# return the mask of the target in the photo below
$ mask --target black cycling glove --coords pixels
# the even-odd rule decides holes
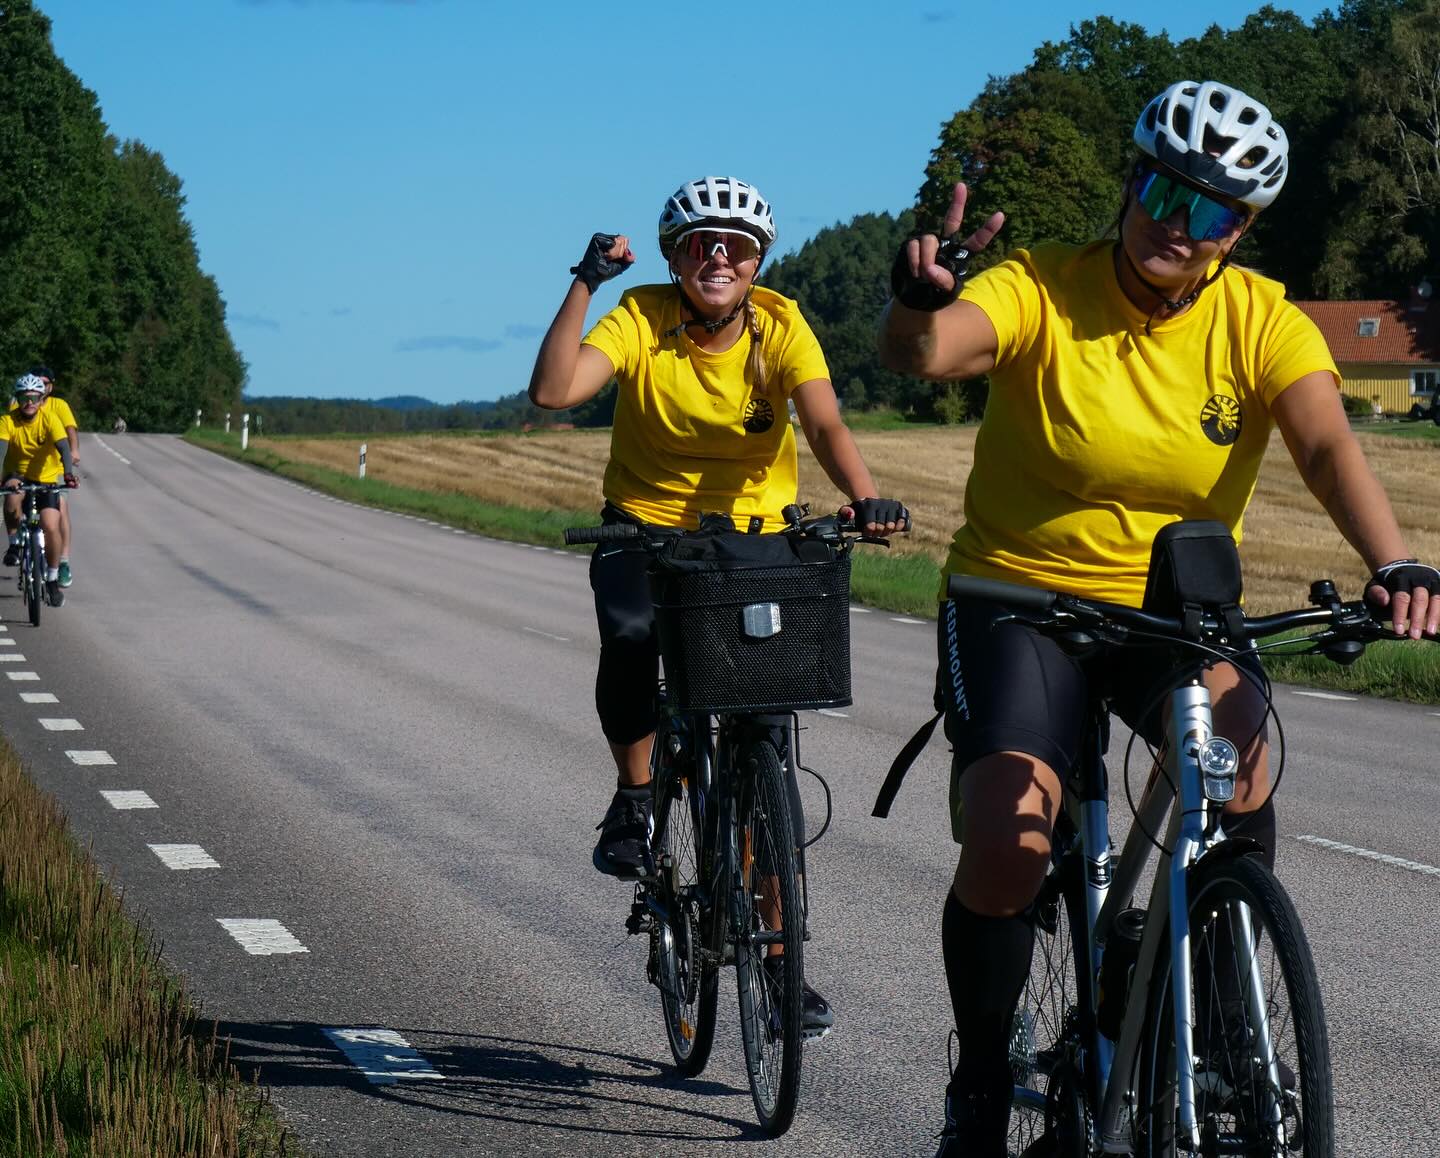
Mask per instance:
[[[894,298],[909,309],[928,312],[938,311],[953,302],[958,295],[961,285],[967,276],[970,251],[953,238],[941,244],[935,256],[935,263],[950,272],[955,279],[955,287],[947,291],[941,289],[923,277],[911,274],[907,250],[908,240],[924,235],[916,233],[901,246],[891,270],[891,287]]]
[[[1419,563],[1417,559],[1403,559],[1388,563],[1377,569],[1369,581],[1369,585],[1381,586],[1393,595],[1399,593],[1409,593],[1415,589],[1424,588],[1432,595],[1440,593],[1440,571],[1431,566]]]
[[[623,259],[615,260],[607,257],[607,251],[614,246],[617,237],[603,233],[594,233],[583,256],[578,264],[570,268],[570,272],[586,285],[592,296],[601,284],[624,272],[632,263]]]
[[[910,515],[904,504],[897,500],[877,498],[864,498],[850,503],[856,525],[862,530],[870,523],[881,525],[904,522],[906,531],[911,529]]]

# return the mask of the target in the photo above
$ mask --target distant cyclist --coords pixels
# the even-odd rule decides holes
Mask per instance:
[[[998,212],[960,243],[928,234],[909,240],[897,256],[881,343],[892,368],[940,381],[990,375],[990,393],[966,490],[965,524],[955,534],[946,570],[1136,606],[1142,602],[1153,538],[1162,527],[1181,519],[1219,520],[1238,538],[1272,428],[1277,426],[1303,479],[1373,574],[1366,596],[1391,610],[1395,633],[1434,634],[1440,621],[1440,573],[1411,557],[1386,496],[1365,461],[1341,406],[1336,366],[1318,330],[1272,280],[1232,264],[1235,247],[1280,191],[1289,167],[1287,136],[1261,103],[1222,83],[1185,81],[1166,88],[1139,115],[1116,239],[1082,245],[1039,244],[965,281],[965,258],[988,244],[1004,221]],[[1005,1158],[1010,1099],[1009,1038],[1035,941],[1031,905],[1044,878],[1063,784],[1079,754],[1091,689],[1103,691],[1125,721],[1158,741],[1154,688],[1169,672],[1135,661],[1080,658],[1007,615],[1003,603],[964,599],[940,604],[940,669],[948,735],[952,743],[951,820],[962,851],[942,919],[944,961],[960,1041],[940,1151],[947,1158]],[[1216,731],[1244,742],[1238,786],[1222,820],[1227,834],[1255,839],[1273,865],[1276,832],[1262,694],[1235,664],[1217,663],[1200,673],[1214,700]],[[967,198],[959,184],[943,227],[945,238],[959,235]],[[1030,1153],[1054,1153],[1046,1137]]]
[[[53,410],[60,419],[66,430],[73,466],[77,471],[80,462],[79,453],[78,426],[72,410],[64,400],[54,395],[55,383],[55,374],[47,365],[36,364],[27,372],[44,382],[46,389],[46,397],[41,409],[48,411]],[[68,588],[72,582],[70,559],[71,531],[69,504],[66,496],[59,496],[60,525],[59,546],[60,550],[59,577],[60,586]],[[12,411],[16,409],[16,403],[13,399],[9,407]]]
[[[67,434],[57,413],[45,407],[45,384],[37,375],[25,374],[17,380],[13,392],[17,407],[0,417],[0,455],[3,459],[3,489],[17,490],[21,483],[64,484],[74,489],[78,484]],[[40,522],[45,533],[47,594],[53,606],[60,606],[65,601],[59,578],[61,539],[59,494],[51,493],[40,497]],[[18,530],[22,509],[21,495],[13,494],[5,497],[4,518],[11,538],[3,561],[8,567],[18,564]]]
[[[532,402],[547,409],[566,409],[594,397],[612,378],[618,384],[610,457],[603,483],[605,523],[628,522],[694,529],[705,512],[728,513],[743,531],[756,519],[768,532],[783,528],[781,509],[797,500],[797,452],[788,412],[792,402],[811,451],[871,534],[905,531],[908,515],[901,503],[877,498],[877,489],[841,416],[821,348],[795,302],[754,282],[777,235],[770,204],[755,187],[732,177],[708,176],[682,185],[663,205],[657,237],[671,281],[632,289],[581,340],[587,307],[600,284],[624,272],[635,260],[625,236],[595,233],[573,273],[577,274],[538,353],[529,391]],[[591,572],[601,643],[595,702],[618,772],[618,786],[601,826],[593,861],[601,872],[632,878],[640,870],[651,821],[650,752],[657,721],[658,649],[644,551],[621,545],[600,545],[592,557]],[[807,1034],[823,1033],[834,1020],[825,1000],[806,984],[804,1017]],[[791,772],[796,825],[804,826]]]

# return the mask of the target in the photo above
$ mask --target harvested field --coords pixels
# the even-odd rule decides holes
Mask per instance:
[[[368,439],[367,470],[369,477],[413,488],[466,495],[486,502],[538,509],[599,509],[600,481],[609,450],[609,431],[568,431],[496,436],[415,436]],[[1301,481],[1277,433],[1273,438],[1247,519],[1243,548],[1249,608],[1263,613],[1303,603],[1311,578],[1334,577],[1344,597],[1356,596],[1366,571]],[[897,546],[898,552],[923,552],[940,561],[953,529],[962,521],[963,492],[973,459],[975,427],[917,427],[913,429],[857,432],[856,439],[883,493],[903,498],[915,513],[918,531]],[[1361,441],[1373,469],[1389,493],[1413,553],[1428,560],[1440,557],[1440,519],[1435,514],[1440,448],[1435,442],[1362,434]],[[290,459],[354,473],[361,439],[253,439],[251,444]],[[816,511],[837,506],[841,499],[801,441],[801,495]]]

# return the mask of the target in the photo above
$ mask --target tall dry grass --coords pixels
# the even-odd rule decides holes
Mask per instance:
[[[608,431],[571,431],[486,437],[427,436],[368,439],[367,470],[369,477],[418,489],[462,494],[487,502],[537,509],[595,510],[600,504],[600,482],[609,449]],[[1247,515],[1241,551],[1245,567],[1248,605],[1255,612],[1268,612],[1303,603],[1312,578],[1333,577],[1346,597],[1356,596],[1367,572],[1300,479],[1278,435],[1274,436],[1266,456],[1254,500]],[[904,499],[915,515],[916,531],[897,544],[896,553],[920,552],[942,561],[950,536],[963,520],[963,490],[973,462],[975,427],[916,427],[912,429],[856,432],[856,440],[883,493]],[[1430,442],[1360,433],[1369,463],[1390,496],[1413,553],[1428,559],[1440,558],[1440,520],[1434,513],[1440,446]],[[332,439],[268,439],[251,441],[290,460],[324,465],[348,474],[356,471],[359,438],[352,442]],[[842,499],[800,439],[801,496],[817,510],[836,507]]]
[[[9,747],[0,740],[0,1155],[28,1158],[63,1156],[99,1158],[257,1158],[286,1153],[285,1137],[256,1088],[244,1082],[228,1058],[228,1042],[216,1039],[214,1023],[200,1020],[180,983],[168,975],[150,938],[123,915],[119,898],[72,840],[57,805],[27,780]]]

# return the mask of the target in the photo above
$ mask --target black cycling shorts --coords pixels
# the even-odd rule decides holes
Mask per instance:
[[[59,492],[52,491],[37,495],[37,507],[42,510],[53,509],[58,511],[60,508],[62,496]],[[12,481],[20,481],[28,484],[39,485],[38,480],[28,479],[23,479],[19,476],[10,476],[2,481],[6,484]]]
[[[1063,784],[1077,764],[1095,703],[1102,703],[1152,746],[1159,747],[1163,733],[1163,711],[1169,690],[1193,677],[1202,663],[1178,661],[1173,647],[1098,649],[1088,655],[1072,655],[1056,640],[1020,622],[995,622],[1014,610],[994,601],[967,599],[940,602],[937,635],[939,661],[937,706],[944,709],[946,734],[953,748],[950,800],[952,831],[959,842],[959,775],[973,763],[986,755],[1008,751],[1029,754],[1053,767]],[[1237,664],[1264,679],[1257,656],[1241,657]]]

